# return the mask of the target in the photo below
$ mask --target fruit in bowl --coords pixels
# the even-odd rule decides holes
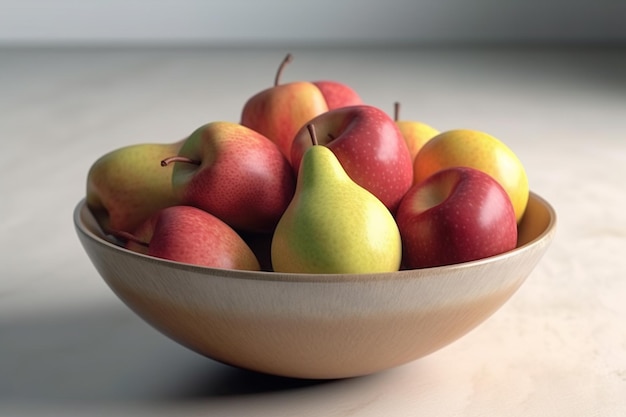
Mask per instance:
[[[378,197],[390,211],[395,212],[401,198],[413,182],[413,164],[406,141],[393,119],[380,109],[371,105],[356,105],[330,110],[308,121],[315,126],[320,143],[332,150],[349,176],[357,183]],[[307,149],[312,145],[306,124],[295,135],[292,143],[290,160],[296,172]]]
[[[417,154],[414,161],[414,182],[417,183],[425,180],[439,170],[456,166],[465,166],[474,168],[487,173],[499,182],[509,195],[513,205],[518,221],[522,217],[528,200],[529,186],[527,174],[522,163],[513,150],[502,141],[485,132],[469,129],[454,129],[440,133],[426,142]]]
[[[412,162],[414,160],[420,150],[428,140],[440,133],[437,129],[423,122],[414,120],[402,119],[400,116],[400,102],[394,102],[394,120],[407,144]]]
[[[402,232],[402,238],[404,253],[404,266],[408,268],[420,268],[460,263],[489,257],[514,249],[517,243],[517,221],[512,203],[504,189],[495,179],[482,171],[468,167],[451,167],[437,172],[422,182],[416,184],[405,194],[396,215],[399,228]]]
[[[243,106],[240,120],[241,124],[257,131],[275,143],[288,159],[291,154],[291,147],[295,133],[312,118],[333,109],[354,105],[362,104],[362,100],[356,91],[344,83],[332,80],[306,81],[297,81],[286,83],[281,83],[281,76],[285,67],[293,58],[293,54],[287,54],[279,67],[274,80],[274,85],[258,92],[249,98]]]
[[[294,197],[281,218],[273,234],[271,252],[273,269],[278,272],[323,273],[372,273],[398,270],[401,262],[401,236],[394,218],[383,202],[366,189],[360,186],[350,178],[333,152],[325,146],[318,144],[314,124],[308,124],[313,145],[305,153],[299,168],[298,184]]]
[[[84,202],[79,202],[74,213],[75,228],[85,250],[100,275],[116,295],[135,313],[166,336],[200,354],[227,364],[264,373],[299,378],[343,378],[369,374],[411,362],[454,342],[487,319],[510,298],[530,274],[552,241],[556,225],[555,211],[543,198],[531,193],[526,212],[519,225],[518,246],[511,251],[485,259],[447,266],[367,274],[307,274],[210,268],[156,258],[128,250],[108,240]]]
[[[80,241],[99,274],[122,301],[148,323],[178,343],[215,360],[255,371],[298,378],[341,378],[368,374],[416,360],[458,339],[493,314],[511,296],[533,270],[554,237],[557,216],[549,203],[529,190],[523,165],[505,144],[484,133],[463,129],[416,136],[412,121],[406,130],[376,106],[363,104],[357,94],[345,84],[331,81],[275,86],[254,96],[244,107],[243,123],[211,121],[193,130],[185,140],[161,145],[137,145],[115,150],[96,161],[88,174],[86,196],[74,209],[74,224]],[[301,87],[316,98],[286,105],[288,110],[304,107],[284,120],[285,101],[290,102]],[[323,103],[313,111],[305,108],[313,102]]]

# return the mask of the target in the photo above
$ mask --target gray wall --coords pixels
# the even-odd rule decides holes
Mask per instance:
[[[276,0],[26,0],[0,0],[0,43],[119,43],[124,42],[147,43],[179,43],[184,42],[213,43],[322,42],[361,43],[380,42],[567,41],[626,41],[626,0],[492,0]]]

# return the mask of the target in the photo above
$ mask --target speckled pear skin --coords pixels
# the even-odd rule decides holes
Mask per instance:
[[[398,271],[401,260],[401,237],[392,214],[378,198],[351,180],[331,150],[320,144],[307,149],[300,166],[294,197],[281,218],[275,230],[271,248],[273,269],[277,272],[322,273],[369,273]]]

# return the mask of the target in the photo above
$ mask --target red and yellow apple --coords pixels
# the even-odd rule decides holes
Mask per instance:
[[[274,142],[287,158],[290,158],[292,141],[299,129],[316,116],[334,108],[357,104],[361,104],[361,100],[357,93],[347,85],[335,81],[325,80],[312,82],[306,81],[298,81],[282,84],[280,82],[281,75],[285,67],[292,59],[292,54],[287,54],[277,72],[273,86],[263,90],[250,97],[243,107],[241,115],[241,124],[259,132]]]
[[[443,132],[428,141],[422,148],[417,155],[414,162],[414,183],[421,182],[438,171],[447,168],[458,166],[471,167],[482,171],[493,177],[505,190],[510,198],[514,208],[517,221],[520,221],[525,211],[529,196],[529,187],[527,175],[524,167],[517,155],[504,143],[498,139],[484,132],[466,129],[457,129]]]
[[[476,260],[499,254],[514,249],[517,243],[517,222],[512,204],[506,192],[498,182],[487,174],[477,169],[466,167],[453,167],[439,171],[423,181],[412,186],[401,201],[396,214],[396,219],[402,239],[403,255],[403,267],[410,269],[447,265]]]

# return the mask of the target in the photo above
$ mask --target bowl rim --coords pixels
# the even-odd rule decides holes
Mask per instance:
[[[82,219],[82,210],[89,210],[86,205],[86,198],[82,198],[75,206],[73,214],[74,227],[77,232],[94,243],[109,250],[115,251],[129,257],[137,257],[149,262],[166,266],[170,268],[206,275],[242,279],[263,281],[325,283],[330,282],[341,283],[359,281],[395,280],[423,278],[428,278],[455,270],[471,268],[483,264],[500,262],[525,252],[551,238],[556,229],[557,215],[553,206],[546,199],[531,191],[528,197],[538,201],[548,212],[549,218],[547,226],[538,236],[510,251],[489,257],[463,263],[416,269],[404,269],[392,272],[385,272],[350,274],[344,273],[323,274],[309,273],[291,273],[268,271],[251,271],[208,267],[154,257],[129,250],[92,232]]]

